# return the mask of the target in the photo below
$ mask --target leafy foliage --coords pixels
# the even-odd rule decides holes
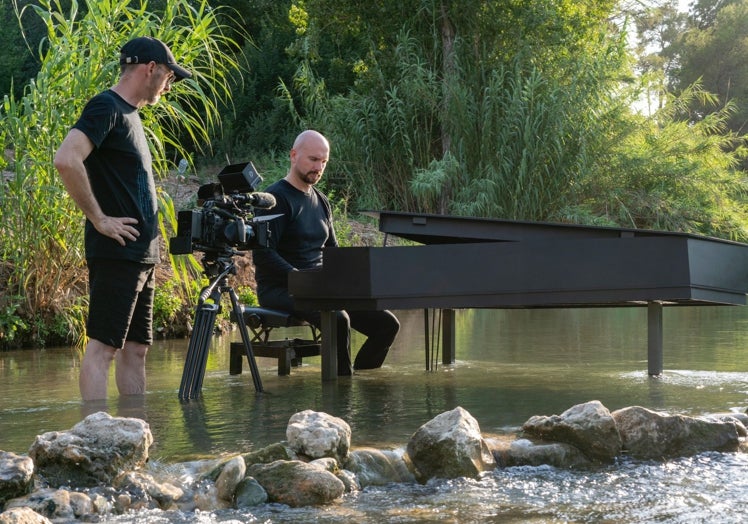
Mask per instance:
[[[153,309],[153,323],[154,331],[163,335],[170,334],[172,326],[184,304],[179,292],[180,283],[174,280],[170,280],[163,283],[155,289]]]
[[[745,154],[745,139],[727,131],[727,122],[734,108],[730,105],[699,120],[684,121],[678,117],[699,98],[701,104],[716,103],[716,99],[697,84],[677,97],[671,95],[664,107],[650,119],[633,116],[625,127],[622,123],[608,138],[607,154],[597,157],[595,174],[587,179],[574,210],[567,209],[569,219],[577,221],[580,214],[590,213],[603,222],[632,227],[687,232],[743,241],[748,238],[745,202],[747,186],[744,175],[735,169]]]
[[[193,78],[175,84],[170,95],[157,106],[144,109],[141,113],[153,151],[155,172],[160,176],[168,171],[170,151],[176,158],[187,155],[178,137],[186,137],[188,142],[207,144],[213,131],[220,123],[219,104],[230,97],[229,74],[238,65],[229,52],[234,43],[222,33],[216,18],[217,10],[211,9],[207,1],[167,0],[160,15],[148,11],[147,1],[114,0],[110,2],[87,1],[85,13],[81,18],[77,2],[72,0],[69,12],[63,12],[59,0],[39,0],[38,5],[29,4],[46,27],[47,35],[39,73],[26,87],[20,100],[7,94],[0,115],[0,136],[4,149],[12,152],[4,182],[0,186],[0,251],[3,261],[4,295],[24,297],[17,314],[23,319],[37,319],[77,310],[77,300],[85,291],[86,283],[83,277],[82,216],[68,196],[54,170],[52,160],[56,149],[88,100],[106,86],[114,84],[119,73],[118,51],[124,42],[137,35],[151,35],[168,42],[176,57],[193,72]]]
[[[16,344],[20,333],[27,329],[27,324],[18,315],[17,310],[20,304],[19,297],[6,297],[3,297],[4,304],[0,310],[0,347],[11,347]]]
[[[285,86],[285,94],[300,127],[315,127],[329,135],[333,146],[329,183],[336,192],[352,195],[351,209],[390,209],[518,219],[563,221],[685,231],[746,240],[745,185],[740,169],[743,156],[743,137],[728,130],[738,108],[730,103],[715,105],[713,97],[697,83],[676,98],[660,83],[659,113],[645,118],[631,110],[641,89],[634,79],[626,33],[609,24],[615,5],[606,2],[504,3],[467,2],[473,9],[442,1],[398,4],[411,13],[394,39],[383,34],[392,24],[391,17],[369,29],[369,51],[348,62],[358,77],[349,92],[329,88],[325,64],[315,51],[323,48],[318,24],[330,19],[350,21],[329,40],[339,40],[362,28],[358,22],[379,8],[391,14],[398,7],[349,6],[335,14],[331,1],[310,2],[299,46],[305,53],[293,86]],[[639,27],[652,38],[674,38],[685,19],[671,6]],[[678,63],[678,48],[671,46],[660,58],[671,68]],[[651,82],[657,68],[652,54],[648,71],[642,82]]]
[[[25,21],[34,12],[48,36],[38,47],[41,69],[20,95],[8,95],[3,104],[0,138],[10,155],[0,191],[0,226],[4,291],[0,306],[34,330],[47,311],[66,311],[79,323],[83,292],[80,217],[51,170],[51,156],[87,98],[115,80],[118,69],[111,52],[135,31],[168,40],[177,57],[198,73],[195,79],[179,83],[162,104],[142,111],[161,175],[181,158],[215,163],[214,155],[232,163],[240,156],[251,155],[269,183],[286,174],[288,146],[300,129],[315,128],[328,135],[333,149],[323,184],[333,197],[341,241],[355,242],[355,232],[346,229],[343,218],[369,208],[669,229],[748,241],[744,143],[746,77],[742,57],[747,0],[696,0],[686,18],[673,2],[559,1],[554,2],[417,0],[342,3],[338,0],[226,0],[220,9],[211,9],[207,0],[88,0],[79,6],[76,0],[13,0],[30,6],[15,15]],[[189,303],[195,295],[200,267],[191,256],[173,259],[173,292]],[[163,237],[174,232],[176,208],[168,193],[159,194]],[[628,16],[634,16],[641,37],[638,65],[628,49]],[[646,116],[636,112],[634,103],[642,90],[654,95]],[[0,59],[0,82],[4,62],[15,68],[20,55]]]
[[[574,184],[590,165],[605,108],[618,84],[626,55],[622,39],[611,38],[603,17],[605,5],[584,2],[585,8],[564,3],[558,6],[481,3],[477,11],[456,10],[446,3],[426,2],[408,29],[400,32],[393,48],[371,53],[366,66],[361,68],[361,88],[344,95],[331,94],[326,79],[317,78],[311,57],[299,72],[295,86],[302,94],[302,108],[296,111],[302,125],[318,127],[332,137],[336,175],[352,190],[358,208],[378,208],[512,218],[539,219],[552,217],[573,195]],[[508,35],[516,35],[516,20],[526,33],[516,40]]]

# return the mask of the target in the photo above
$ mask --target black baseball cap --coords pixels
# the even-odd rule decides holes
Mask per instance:
[[[176,63],[173,55],[166,44],[155,38],[149,37],[138,37],[129,41],[121,48],[120,59],[120,65],[131,64],[145,64],[152,62],[166,65],[174,72],[176,81],[191,77],[192,73],[187,70]]]

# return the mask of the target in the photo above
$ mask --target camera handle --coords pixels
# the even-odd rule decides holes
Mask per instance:
[[[218,273],[200,293],[196,307],[193,331],[191,335],[179,392],[179,400],[185,400],[196,399],[200,394],[204,377],[211,338],[213,334],[215,323],[220,307],[221,298],[224,293],[228,293],[232,304],[233,313],[239,327],[244,348],[250,369],[255,389],[258,393],[263,391],[261,380],[255,359],[250,338],[236,291],[228,283],[228,275],[234,273],[235,265],[232,260],[220,259],[216,262],[210,261],[205,262],[206,275]],[[215,268],[214,264],[219,264],[219,271]]]

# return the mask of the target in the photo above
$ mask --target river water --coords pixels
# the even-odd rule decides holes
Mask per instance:
[[[559,414],[575,404],[599,399],[610,411],[635,404],[671,414],[701,415],[722,412],[745,412],[748,405],[748,307],[685,307],[664,309],[664,375],[660,379],[647,377],[647,317],[645,308],[543,310],[466,310],[457,312],[457,363],[426,372],[421,311],[398,312],[403,328],[384,367],[330,384],[320,382],[319,358],[309,358],[289,376],[277,377],[274,360],[258,359],[265,392],[256,394],[249,373],[228,375],[228,345],[238,334],[214,338],[201,400],[182,403],[177,398],[187,340],[157,341],[148,356],[148,394],[122,403],[113,388],[109,404],[83,405],[78,398],[77,379],[80,353],[70,348],[0,352],[0,449],[25,454],[37,433],[67,430],[92,411],[104,409],[114,416],[134,416],[147,420],[154,435],[150,467],[178,473],[183,463],[253,450],[284,439],[289,416],[305,409],[323,411],[346,420],[352,427],[352,447],[400,448],[425,421],[460,405],[474,416],[486,436],[513,434],[530,416]],[[570,471],[546,467],[524,467],[495,470],[478,479],[441,480],[422,484],[390,484],[347,495],[338,503],[322,508],[293,509],[271,503],[249,510],[191,514],[153,512],[116,517],[115,522],[331,522],[456,523],[489,522],[743,522],[748,493],[748,455],[709,453],[662,463],[624,460],[607,467]]]

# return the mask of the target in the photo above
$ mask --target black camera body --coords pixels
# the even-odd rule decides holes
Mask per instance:
[[[194,210],[180,211],[177,217],[177,232],[175,237],[170,238],[170,252],[175,255],[188,254],[198,250],[207,253],[228,253],[268,246],[270,236],[269,221],[280,215],[273,215],[254,218],[253,208],[270,209],[276,204],[272,194],[255,192],[263,180],[251,162],[225,166],[217,176],[218,183],[205,184],[198,189],[198,204],[202,208]]]

